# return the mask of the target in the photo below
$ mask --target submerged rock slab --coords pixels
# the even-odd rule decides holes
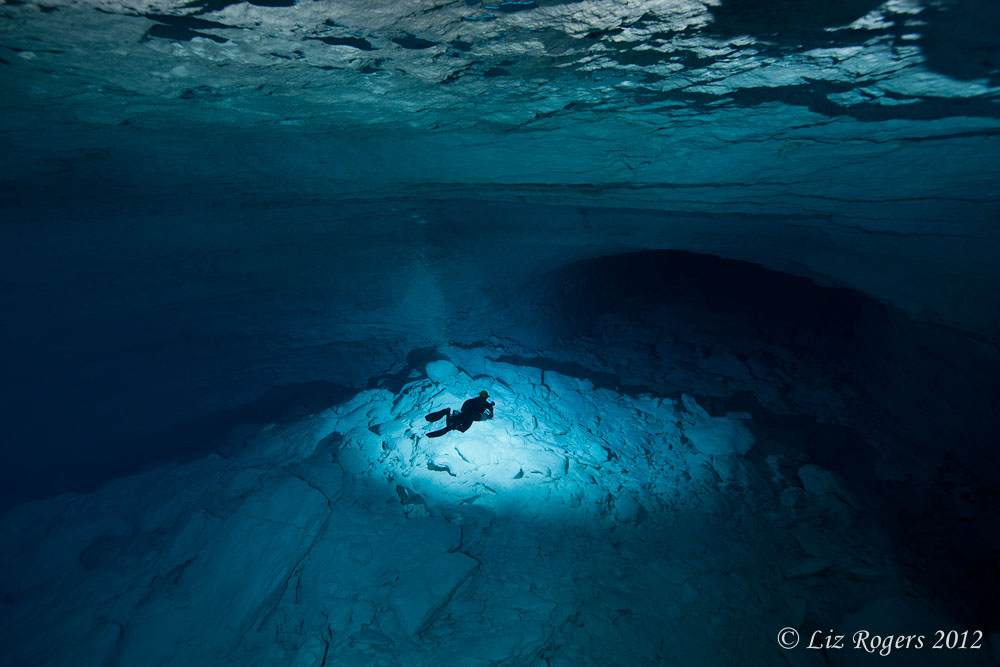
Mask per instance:
[[[754,437],[742,422],[736,419],[728,418],[709,418],[685,429],[683,434],[690,439],[695,449],[703,453],[713,455],[738,454],[745,454],[754,444]]]
[[[777,499],[792,488],[815,499],[849,497],[849,483],[802,465],[797,480],[781,474],[780,460],[755,461],[741,415],[713,419],[694,399],[621,394],[565,374],[551,376],[559,397],[536,369],[494,362],[484,377],[450,372],[448,386],[459,398],[485,384],[499,400],[496,419],[438,439],[426,439],[424,414],[443,392],[430,378],[415,378],[396,391],[370,389],[317,416],[263,428],[241,449],[117,481],[92,494],[25,505],[3,516],[0,655],[6,664],[220,665],[492,665],[523,662],[626,664],[773,664],[783,655],[773,642],[774,629],[832,609],[844,610],[844,622],[880,623],[888,600],[916,594],[930,618],[938,618],[934,605],[911,586],[874,522],[843,523],[834,531],[813,502],[784,506]],[[442,446],[450,449],[465,468],[428,467]],[[388,442],[409,442],[407,457]],[[725,633],[733,642],[711,641]]]
[[[252,495],[217,529],[209,542],[177,546],[191,554],[191,560],[171,573],[167,584],[134,610],[130,618],[123,619],[125,627],[119,649],[123,663],[180,664],[191,661],[224,660],[242,637],[265,619],[280,596],[293,571],[321,534],[329,510],[326,498],[300,480],[290,477],[272,484]]]
[[[432,622],[434,617],[449,600],[457,588],[477,565],[475,560],[462,553],[445,553],[431,558],[404,574],[393,586],[390,596],[403,630],[410,635],[417,635]]]

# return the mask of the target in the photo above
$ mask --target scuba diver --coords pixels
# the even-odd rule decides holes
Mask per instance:
[[[425,417],[428,422],[434,422],[446,417],[446,427],[429,433],[426,436],[432,438],[439,437],[452,430],[463,432],[467,431],[473,422],[493,419],[495,402],[488,401],[489,394],[484,389],[477,397],[466,400],[459,412],[453,412],[451,408],[446,408],[429,414]]]

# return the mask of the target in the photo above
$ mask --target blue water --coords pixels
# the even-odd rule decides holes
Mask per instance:
[[[5,349],[0,418],[0,663],[12,665],[551,665],[997,664],[997,439],[1000,387],[997,10],[994,3],[722,3],[467,2],[420,8],[274,1],[173,3],[156,8],[6,3],[0,62],[0,348]],[[483,392],[497,402],[495,418],[436,439],[425,416]],[[968,647],[933,649],[936,631],[952,632]],[[923,637],[884,651],[884,637]],[[859,645],[857,630],[880,639]]]

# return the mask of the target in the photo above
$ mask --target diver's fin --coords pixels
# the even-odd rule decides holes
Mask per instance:
[[[445,428],[425,434],[430,438],[434,438],[442,436],[451,430],[450,426]]]
[[[425,418],[428,422],[434,422],[439,420],[447,415],[450,409],[446,408],[426,415]]]

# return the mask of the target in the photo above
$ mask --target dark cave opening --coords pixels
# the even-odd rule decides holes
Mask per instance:
[[[386,226],[386,238],[403,239],[411,265],[390,288],[362,279],[346,287],[342,275],[318,281],[341,232],[318,226],[319,243],[286,246],[303,258],[278,290],[266,272],[254,277],[261,301],[247,287],[245,253],[206,252],[192,272],[150,277],[177,253],[140,268],[119,265],[114,277],[145,277],[108,283],[116,296],[124,286],[183,278],[169,309],[130,312],[126,328],[95,318],[77,342],[122,347],[114,335],[155,331],[178,377],[195,379],[210,367],[215,377],[198,390],[227,387],[225,369],[248,369],[254,350],[269,345],[277,357],[303,356],[284,380],[235,403],[120,442],[126,455],[107,465],[115,449],[95,450],[93,474],[82,485],[98,499],[149,475],[162,479],[230,465],[236,480],[290,455],[318,425],[328,423],[307,460],[275,464],[270,476],[309,480],[310,489],[352,488],[351,502],[403,513],[392,520],[464,523],[478,537],[462,549],[485,562],[505,550],[516,532],[529,553],[540,534],[569,530],[581,545],[622,530],[599,555],[571,557],[583,569],[614,561],[629,544],[628,530],[648,531],[648,549],[712,550],[723,540],[753,561],[775,548],[783,561],[801,559],[768,585],[769,597],[813,595],[801,622],[818,626],[873,608],[873,594],[889,571],[906,578],[907,591],[972,628],[992,623],[997,538],[990,532],[997,506],[994,454],[996,364],[987,347],[943,326],[920,322],[856,290],[824,285],[752,263],[691,251],[588,248],[567,250],[521,234],[516,255],[531,259],[516,272],[498,273],[489,258],[511,254],[499,244],[507,211],[495,212],[488,245],[461,224],[463,210],[414,212],[405,231]],[[473,428],[471,438],[443,444],[493,449],[493,463],[466,450],[455,458],[429,448],[420,414],[461,400],[464,382],[498,388],[501,426]],[[337,284],[340,292],[309,313],[347,313],[367,302],[379,309],[375,328],[362,321],[336,342],[313,319],[266,321],[274,298],[282,314],[309,300],[304,290]],[[587,470],[607,487],[588,504],[553,481],[558,510],[503,485],[540,483],[564,455],[563,471]],[[748,430],[754,444],[744,453],[701,451],[697,433],[705,423]],[[117,565],[116,555],[134,549],[100,534],[82,553],[88,573]],[[616,417],[623,403],[630,409],[668,403],[688,436],[671,432],[666,422]],[[204,313],[231,308],[243,328],[232,344],[198,325]],[[208,304],[176,305],[176,296],[198,292],[203,281],[218,285],[220,296]],[[242,500],[213,498],[224,490],[207,493],[210,515],[228,518]],[[121,362],[101,383],[142,384],[135,368]],[[400,338],[397,332],[451,317],[451,325],[428,329],[435,337]],[[483,465],[486,491],[473,491],[461,466]],[[622,571],[652,587],[639,558]],[[530,519],[504,513],[534,505],[551,513]],[[79,377],[85,378],[101,361],[82,356]],[[666,482],[675,500],[663,501],[649,488]],[[467,595],[496,595],[488,577]],[[248,336],[287,326],[292,347],[280,336]],[[156,322],[183,321],[180,340]],[[342,469],[345,482],[321,481],[318,474]],[[590,395],[598,404],[592,427],[584,405]],[[580,458],[581,444],[600,451],[596,459]],[[171,393],[161,393],[161,412],[171,413]],[[355,381],[325,371],[354,368]],[[392,490],[387,500],[365,474]],[[455,368],[455,376],[429,370],[436,365]],[[620,477],[628,478],[627,493],[614,487]],[[500,577],[505,568],[493,562],[490,576]],[[61,359],[75,358],[70,340]],[[628,449],[645,438],[643,454]],[[97,443],[108,434],[96,430],[89,436]],[[653,600],[646,612],[666,613]],[[567,425],[551,426],[557,412]],[[552,261],[562,253],[581,259]],[[302,377],[307,366],[320,377]]]
[[[760,461],[776,454],[800,463],[815,463],[842,476],[865,503],[865,516],[892,534],[896,557],[910,575],[934,592],[957,618],[991,627],[999,618],[992,593],[1000,583],[994,565],[1000,557],[1000,539],[991,531],[999,511],[996,441],[1000,370],[993,352],[946,328],[913,321],[900,312],[852,289],[820,286],[808,279],[772,271],[751,263],[688,252],[666,250],[628,253],[579,262],[551,274],[550,287],[559,300],[545,303],[554,313],[564,346],[613,350],[603,373],[544,359],[510,359],[517,363],[560,370],[624,392],[691,393],[713,416],[742,411],[755,416],[750,427],[758,440],[752,455]],[[724,355],[740,362],[722,384],[707,368],[698,369],[691,358]]]
[[[999,665],[1000,432],[1000,4],[995,0],[690,0],[317,3],[294,0],[10,1],[0,5],[0,350],[4,350],[0,429],[0,664],[30,667],[290,667],[543,667],[701,665]],[[880,637],[883,652],[855,646],[855,631]],[[935,650],[935,631],[961,637],[961,647]]]

